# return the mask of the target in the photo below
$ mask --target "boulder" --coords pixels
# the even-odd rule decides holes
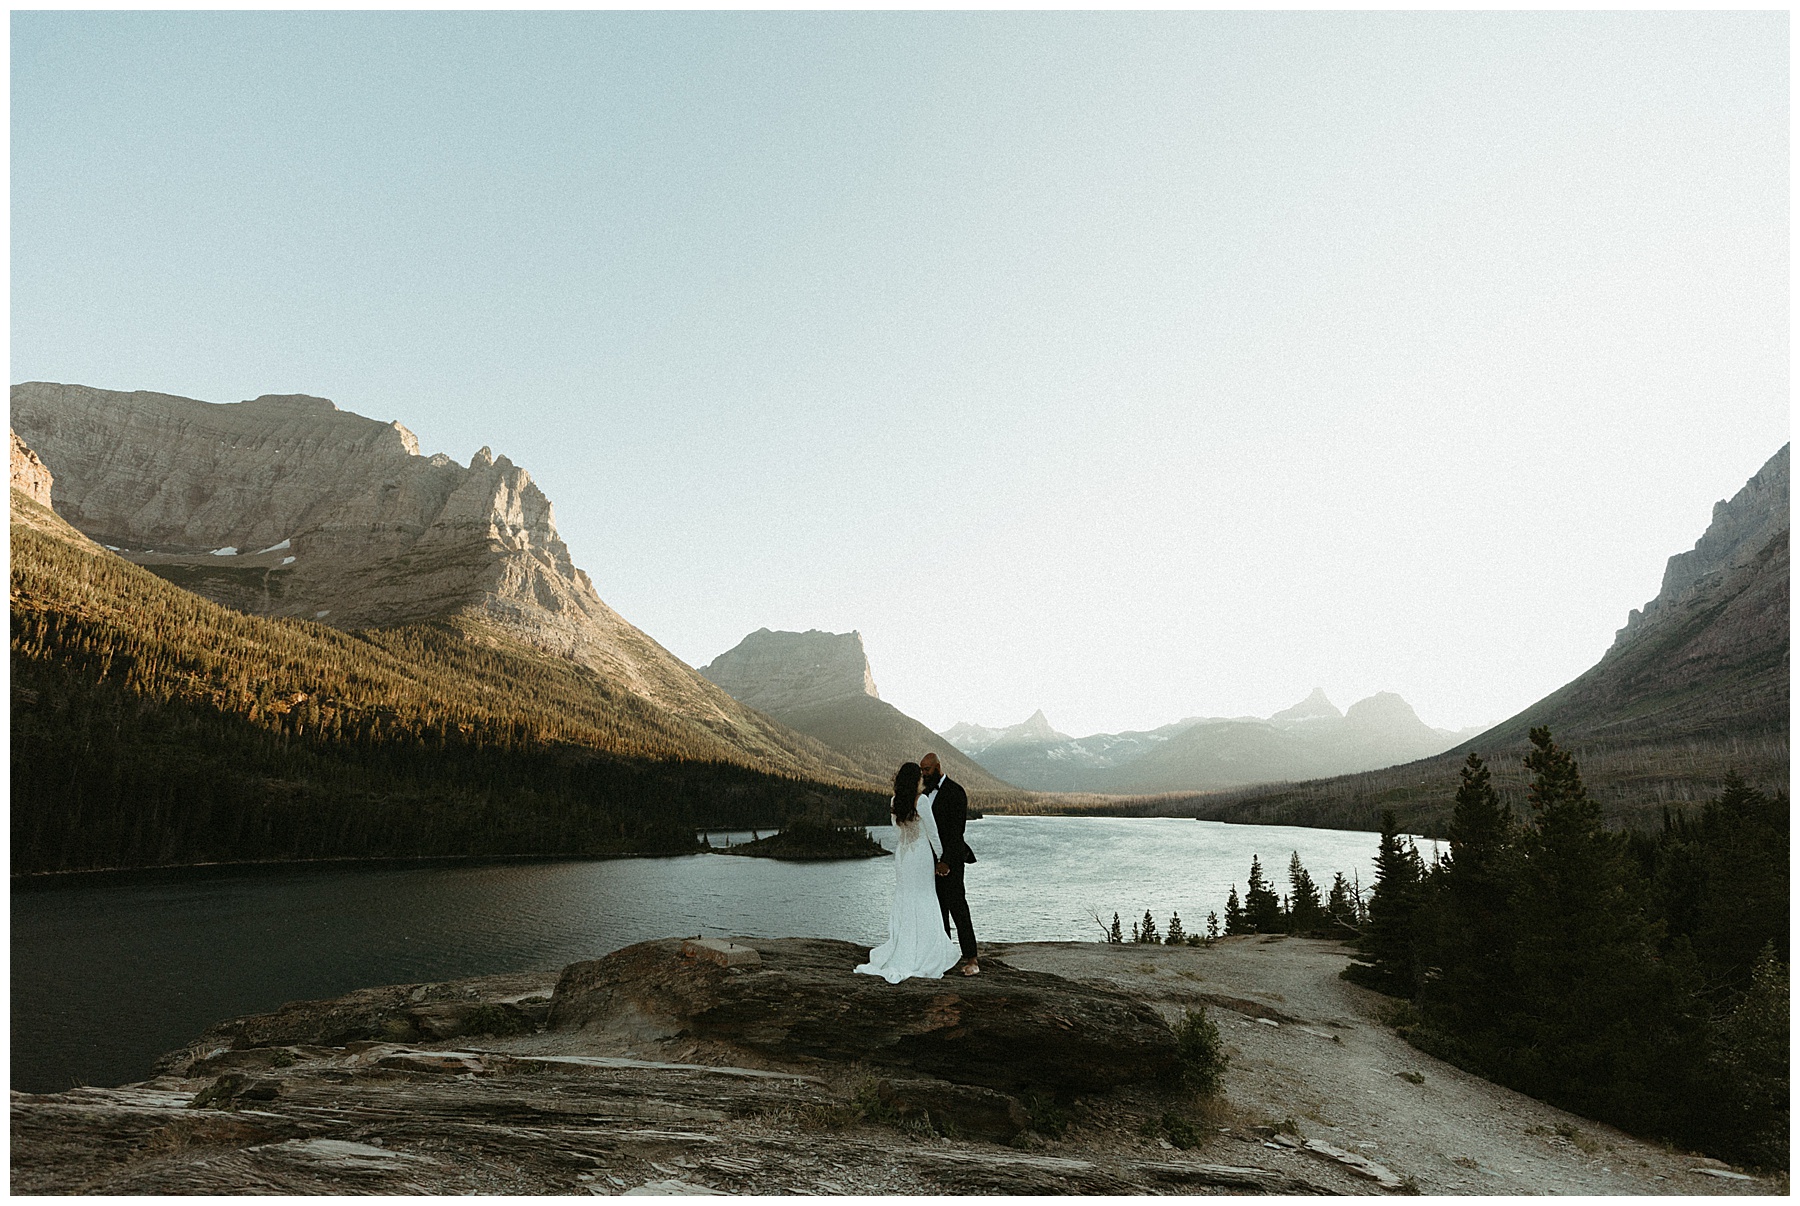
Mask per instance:
[[[681,939],[640,943],[564,969],[551,1002],[547,1026],[553,1031],[593,1030],[642,1038],[701,1040],[787,1064],[856,1063],[1011,1093],[1034,1091],[1065,1095],[1168,1082],[1175,1072],[1178,1051],[1172,1031],[1152,1008],[1117,993],[986,959],[981,976],[907,980],[895,985],[851,971],[867,958],[867,947],[824,939],[734,939],[760,953],[756,965],[729,967],[683,955]]]

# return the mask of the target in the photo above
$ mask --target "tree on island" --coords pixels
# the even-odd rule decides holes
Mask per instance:
[[[1124,940],[1121,928],[1120,915],[1115,911],[1111,926],[1107,936],[1107,943],[1112,944],[1122,944]]]
[[[1168,924],[1164,941],[1165,945],[1181,945],[1185,943],[1187,936],[1182,926],[1178,912],[1172,912],[1171,918]]]
[[[1264,877],[1259,858],[1253,855],[1244,905],[1245,921],[1251,933],[1278,933],[1283,929],[1280,899],[1270,887]]]
[[[1207,921],[1207,929],[1206,936],[1208,943],[1216,941],[1220,936],[1220,920],[1216,911],[1209,911]]]

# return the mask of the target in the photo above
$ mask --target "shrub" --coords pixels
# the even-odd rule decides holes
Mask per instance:
[[[1200,1096],[1212,1095],[1221,1091],[1228,1060],[1218,1027],[1208,1016],[1204,1006],[1189,1010],[1175,1029],[1180,1080],[1183,1087]]]

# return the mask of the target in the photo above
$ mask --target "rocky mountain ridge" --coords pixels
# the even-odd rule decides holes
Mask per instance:
[[[998,730],[961,722],[942,735],[995,774],[1030,790],[1127,794],[1201,790],[1370,769],[1437,753],[1476,731],[1455,732],[1427,727],[1399,695],[1382,691],[1340,712],[1317,687],[1306,699],[1269,717],[1189,717],[1155,729],[1072,738],[1054,731],[1041,710],[1021,724]]]
[[[1691,550],[1670,556],[1657,598],[1630,612],[1625,628],[1619,629],[1609,655],[1620,652],[1674,621],[1683,606],[1710,588],[1716,588],[1725,576],[1752,564],[1774,537],[1790,530],[1790,445],[1783,445],[1731,499],[1716,501],[1710,524]]]
[[[463,467],[444,455],[425,457],[407,429],[341,410],[325,398],[276,394],[229,405],[149,392],[126,393],[34,381],[12,387],[14,429],[57,476],[56,510],[77,529],[114,552],[197,594],[250,614],[317,620],[348,631],[457,617],[477,620],[489,630],[585,666],[665,714],[736,751],[745,761],[785,773],[836,781],[857,777],[836,755],[734,700],[605,605],[558,535],[551,503],[525,470],[483,448]]]

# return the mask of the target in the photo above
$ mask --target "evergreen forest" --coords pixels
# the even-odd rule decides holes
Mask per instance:
[[[38,524],[17,523],[20,510],[42,510],[15,494],[11,544],[12,868],[14,873],[244,861],[350,858],[668,853],[695,849],[698,827],[776,827],[799,815],[865,824],[885,820],[886,795],[850,784],[803,781],[732,762],[724,743],[708,748],[669,724],[652,705],[572,661],[525,646],[466,618],[352,634],[305,621],[248,616],[189,593],[87,542],[45,512]]]
[[[1659,831],[1608,831],[1571,755],[1542,726],[1530,731],[1528,813],[1517,817],[1496,793],[1482,757],[1468,754],[1454,802],[1448,853],[1426,861],[1385,812],[1375,880],[1360,941],[1366,961],[1347,968],[1346,977],[1405,1000],[1394,1018],[1407,1041],[1431,1054],[1539,1099],[1629,1130],[1753,1166],[1785,1168],[1788,1148],[1788,802],[1733,779],[1696,813],[1665,813]]]

